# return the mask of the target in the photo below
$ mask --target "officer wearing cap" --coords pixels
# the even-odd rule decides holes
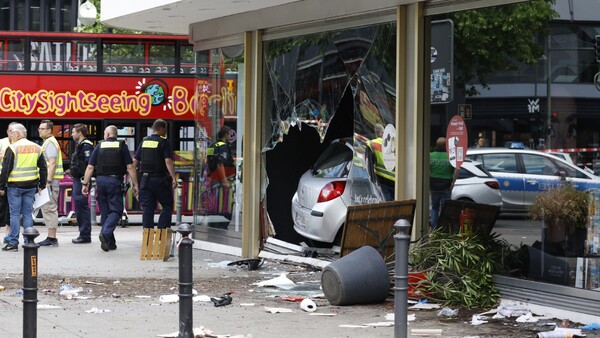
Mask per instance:
[[[128,147],[124,141],[117,140],[117,126],[111,125],[104,129],[104,140],[100,141],[92,153],[87,166],[82,184],[82,191],[83,195],[87,196],[89,192],[89,183],[95,169],[96,170],[97,194],[97,199],[101,214],[101,230],[99,238],[103,252],[117,249],[114,231],[122,215],[124,207],[123,200],[125,189],[123,189],[123,179],[125,174],[128,173],[132,183],[134,196],[137,196],[139,191],[136,171]]]
[[[162,210],[158,220],[157,229],[167,229],[170,225],[174,202],[173,191],[176,187],[175,173],[173,162],[173,154],[170,142],[166,139],[167,129],[167,122],[162,119],[158,119],[152,124],[153,134],[145,138],[137,149],[134,158],[134,166],[138,167],[141,174],[140,191],[140,200],[143,210],[142,223],[144,228],[154,228],[154,215],[157,202],[161,204]]]

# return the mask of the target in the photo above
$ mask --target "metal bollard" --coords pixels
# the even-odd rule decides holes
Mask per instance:
[[[38,263],[38,249],[40,246],[34,242],[34,239],[39,236],[39,232],[32,227],[24,229],[23,236],[27,239],[27,243],[22,246],[24,249],[24,261],[23,294],[23,338],[33,338],[37,337],[37,297],[38,285],[37,281]]]
[[[179,321],[179,338],[194,338],[193,327],[193,289],[192,266],[192,248],[193,240],[188,237],[193,230],[193,227],[186,223],[178,225],[177,232],[181,233],[181,240],[178,245],[179,249]]]
[[[96,178],[92,176],[91,181],[91,187],[89,192],[90,198],[90,210],[91,222],[91,226],[96,226],[97,224],[97,219],[96,210],[97,206],[96,195]]]
[[[395,244],[394,250],[395,258],[395,284],[394,288],[395,292],[394,297],[395,318],[394,329],[394,338],[406,338],[408,335],[407,329],[408,295],[408,256],[411,234],[411,225],[406,219],[399,219],[394,225],[398,233],[394,236]]]

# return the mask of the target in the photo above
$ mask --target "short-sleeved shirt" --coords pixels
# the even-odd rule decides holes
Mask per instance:
[[[119,150],[120,155],[122,156],[123,162],[126,165],[132,164],[133,162],[129,149],[125,143],[126,142],[123,142]],[[97,166],[97,159],[99,151],[99,146],[96,146],[89,159],[89,165],[96,166]],[[117,139],[115,138],[108,138],[104,141],[117,141]]]
[[[452,166],[449,161],[446,152],[432,152],[430,155],[430,189],[436,191],[444,190],[449,189],[452,183],[453,178],[455,169]]]

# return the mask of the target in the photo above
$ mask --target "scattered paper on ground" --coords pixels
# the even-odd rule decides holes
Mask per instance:
[[[213,268],[228,268],[228,264],[233,262],[231,261],[220,261],[222,262],[212,263],[207,263],[207,266]]]
[[[60,306],[44,304],[38,304],[37,307],[37,309],[61,309],[62,307]]]
[[[252,338],[252,334],[244,335],[220,335],[214,334],[212,330],[207,329],[202,326],[197,328],[193,328],[193,333],[195,338],[221,337],[236,338]],[[155,335],[158,337],[171,338],[175,338],[179,337],[179,332],[174,332],[166,334],[161,334]]]
[[[255,285],[263,287],[267,286],[276,287],[287,290],[292,289],[296,284],[287,277],[286,273],[284,273],[279,276],[278,277],[263,281],[254,283],[251,285]]]
[[[472,317],[471,324],[475,326],[477,326],[483,324],[488,323],[488,321],[482,320],[486,318],[483,316],[477,315],[473,315]]]
[[[241,306],[252,307],[250,306],[255,306],[255,303],[242,303],[238,304]]]
[[[411,336],[441,336],[442,334],[442,329],[411,329],[410,334],[411,332]]]
[[[204,302],[210,302],[211,300],[210,296],[206,295],[197,295],[192,298],[194,302],[199,302],[197,301]]]
[[[386,313],[385,320],[388,321],[395,321],[395,313],[388,313],[387,315]],[[414,314],[409,314],[411,315],[407,315],[407,321],[412,321],[416,320],[416,315]]]
[[[286,308],[278,308],[264,307],[265,311],[269,312],[273,314],[278,313],[289,313],[293,312],[293,310]]]
[[[102,282],[86,281],[85,280],[85,284],[100,285],[104,285],[106,284]]]
[[[440,305],[439,304],[431,303],[418,303],[414,305],[407,308],[410,310],[424,310],[439,309],[440,307]]]
[[[135,298],[143,298],[141,299],[151,298],[151,296],[145,295],[136,295]]]
[[[389,327],[394,326],[394,322],[392,321],[387,321],[383,322],[379,322],[369,323],[364,324],[364,325],[372,327]]]
[[[105,313],[112,312],[111,310],[105,309],[101,309],[94,307],[89,310],[84,311],[87,313]]]
[[[179,296],[176,294],[171,294],[169,295],[162,295],[159,297],[159,301],[163,303],[175,303],[179,301]]]

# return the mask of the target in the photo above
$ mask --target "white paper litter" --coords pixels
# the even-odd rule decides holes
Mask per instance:
[[[387,315],[386,313],[385,320],[388,321],[395,321],[395,313],[388,313]],[[408,315],[407,316],[407,322],[416,320],[416,315],[414,314],[410,314]]]
[[[309,313],[309,315],[314,316],[335,316],[338,314],[334,313],[323,313],[311,312],[313,313]]]
[[[86,281],[85,280],[85,284],[98,285],[104,285],[106,284],[102,282]]]
[[[256,285],[262,287],[268,286],[282,288],[280,289],[288,290],[293,288],[296,284],[288,278],[286,273],[282,273],[280,276],[267,280],[259,282],[254,283],[251,285]]]
[[[61,309],[62,307],[60,306],[44,304],[38,304],[37,307],[37,309]]]
[[[364,324],[364,325],[372,327],[389,327],[394,326],[394,322],[390,321],[386,321],[384,322],[380,322],[368,323]]]
[[[105,313],[112,312],[111,310],[105,309],[99,309],[95,307],[94,307],[89,310],[84,311],[87,313]]]
[[[439,304],[431,303],[418,303],[414,305],[407,308],[410,310],[424,310],[439,309],[441,306]]]
[[[145,299],[150,298],[151,298],[151,296],[145,295],[136,295],[135,298]]]
[[[475,326],[477,326],[483,324],[488,323],[488,321],[482,320],[486,318],[483,316],[477,315],[473,315],[472,317],[471,324]]]
[[[194,302],[209,302],[211,301],[210,296],[206,295],[197,295],[192,298]]]
[[[516,320],[516,322],[521,323],[535,323],[539,321],[539,318],[533,317],[532,313],[531,312],[527,312],[529,313],[519,316]]]
[[[194,337],[198,337],[202,338],[207,337],[218,337],[239,338],[252,338],[252,334],[242,335],[218,335],[213,333],[213,331],[212,331],[201,326],[202,327],[193,328],[193,331]],[[170,338],[175,338],[179,337],[179,331],[171,333],[165,334],[158,334],[155,336],[159,337]]]
[[[220,261],[222,262],[212,263],[207,263],[207,266],[211,268],[228,268],[228,264],[232,262],[233,261]]]
[[[159,301],[163,303],[176,303],[179,301],[179,297],[178,294],[171,294],[169,295],[162,295],[159,297]]]
[[[246,307],[250,307],[255,306],[255,303],[241,303],[238,305]]]
[[[270,312],[271,314],[280,313],[292,313],[293,311],[293,310],[286,308],[278,308],[264,307],[264,308],[266,312]]]

